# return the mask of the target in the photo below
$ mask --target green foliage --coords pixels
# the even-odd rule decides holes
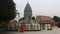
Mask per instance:
[[[23,22],[24,18],[25,17],[19,19],[20,22],[22,20]]]
[[[35,17],[32,17],[32,20],[35,20]]]
[[[53,19],[55,21],[55,25],[57,25],[57,27],[60,27],[60,17],[54,16]]]
[[[56,16],[54,16],[53,19],[55,22],[60,22],[60,18]]]
[[[60,28],[60,23],[58,23],[57,26],[58,27]]]
[[[11,20],[14,18],[15,18],[16,14],[15,10],[16,12],[15,3],[12,1],[14,0],[0,0],[0,22],[3,22]]]

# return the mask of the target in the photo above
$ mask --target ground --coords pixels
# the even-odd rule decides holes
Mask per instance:
[[[7,34],[60,34],[60,28],[58,28],[54,27],[53,30],[48,30],[36,31],[31,31],[19,32],[14,32],[10,31],[12,32],[7,32]],[[1,32],[0,34],[2,34]],[[6,33],[6,32],[5,31],[5,33]]]

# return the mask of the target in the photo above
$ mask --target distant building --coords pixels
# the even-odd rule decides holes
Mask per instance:
[[[25,23],[31,23],[32,17],[32,10],[28,2],[27,4],[24,11],[24,17]]]
[[[44,29],[52,29],[53,25],[54,27],[54,22],[51,17],[47,16],[37,16],[35,22],[40,24],[41,28]]]
[[[18,32],[18,22],[15,20],[13,20],[9,22],[8,26],[8,30],[13,30],[11,31],[15,30],[13,31],[17,30]]]
[[[19,26],[24,26],[24,30],[26,31],[27,30],[35,30],[33,31],[38,30],[40,31],[41,30],[47,30],[52,29],[52,27],[54,24],[54,22],[51,17],[47,16],[37,16],[34,20],[34,16],[32,20],[32,10],[28,2],[24,10],[24,18],[21,18],[19,21],[21,25]],[[23,24],[25,25],[22,25]]]
[[[17,25],[19,23],[15,20],[13,20],[8,23],[11,25]]]

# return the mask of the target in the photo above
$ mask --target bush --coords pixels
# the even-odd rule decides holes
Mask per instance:
[[[59,24],[58,22],[57,27],[60,28],[60,23]]]

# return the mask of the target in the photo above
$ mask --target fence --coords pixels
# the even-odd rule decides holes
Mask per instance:
[[[41,24],[23,24],[25,32],[27,29],[27,31],[31,30],[35,30],[33,31],[38,30],[39,30],[39,31],[43,29],[43,28],[47,29],[47,26],[42,27],[44,26],[42,25],[41,27]],[[21,24],[17,25],[6,25],[4,26],[0,25],[0,30],[11,31],[18,31],[21,25],[22,27],[22,24]],[[50,26],[49,27],[50,29]]]
[[[18,31],[20,26],[22,26],[20,23],[18,27],[18,25],[6,25],[4,26],[0,25],[1,29],[0,27],[1,30],[10,31]],[[40,24],[24,24],[24,30],[40,30]]]
[[[18,26],[16,25],[3,25],[5,26],[0,25],[0,32],[1,30],[6,31],[18,31]]]
[[[27,29],[27,31],[31,30],[35,30],[33,31],[37,30],[41,30],[40,25],[41,24],[24,24],[24,28],[26,32]]]

